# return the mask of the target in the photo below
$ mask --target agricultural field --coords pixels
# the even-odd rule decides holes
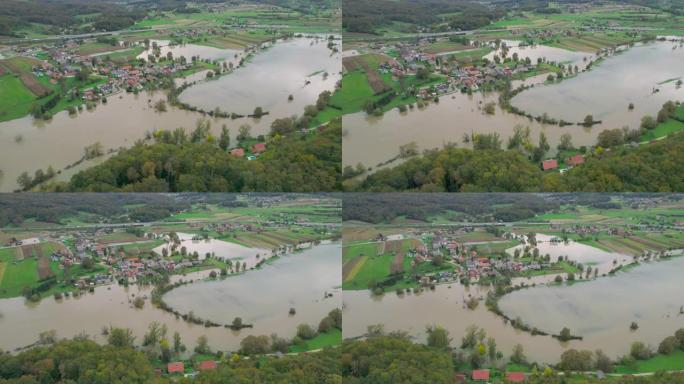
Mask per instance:
[[[35,245],[25,245],[20,247],[4,248],[0,249],[0,298],[4,298],[20,296],[26,287],[35,288],[43,280],[57,275],[61,272],[57,269],[56,263],[51,262],[49,258],[50,254],[58,249],[63,248],[62,244],[48,242]]]
[[[383,242],[361,242],[348,244],[343,247],[343,289],[350,290],[364,290],[375,284],[379,284],[393,276],[399,277],[384,289],[388,290],[407,287],[417,286],[417,282],[410,277],[402,274],[411,270],[412,259],[406,255],[408,251],[422,245],[421,241],[417,239],[404,239],[402,240],[390,240]],[[432,267],[421,263],[412,271],[420,274],[432,272]]]

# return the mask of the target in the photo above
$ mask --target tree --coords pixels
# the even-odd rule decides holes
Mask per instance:
[[[306,324],[301,324],[297,326],[297,336],[301,338],[301,339],[308,340],[313,338],[316,336],[316,332],[314,330],[310,325]]]
[[[496,360],[497,356],[497,347],[495,339],[493,337],[489,337],[487,341],[487,350],[490,361],[493,362]]]
[[[427,345],[434,348],[441,349],[448,349],[452,340],[449,336],[449,332],[441,326],[428,326],[426,330],[428,335],[427,341]]]
[[[566,327],[564,327],[561,331],[558,338],[562,341],[567,341],[571,339],[572,337],[572,335],[570,329]]]
[[[209,354],[211,353],[211,349],[208,345],[208,339],[204,334],[197,339],[196,345],[194,351],[199,354]]]
[[[252,138],[251,133],[251,126],[247,124],[244,124],[240,126],[238,131],[237,140],[240,141],[248,140]]]
[[[182,343],[181,339],[181,335],[176,331],[173,336],[173,349],[176,354],[178,354],[184,351],[185,351],[186,347]]]
[[[632,342],[630,350],[630,356],[637,360],[645,360],[651,358],[651,352],[649,348],[644,343],[640,342]]]
[[[596,369],[607,373],[613,371],[614,365],[611,359],[601,350],[595,350],[595,361]]]
[[[642,118],[641,123],[641,128],[647,130],[652,130],[656,128],[657,126],[657,121],[651,116],[647,115]]]
[[[253,116],[257,118],[259,118],[264,115],[264,112],[262,107],[256,107],[253,112]]]
[[[243,339],[240,343],[241,348],[240,351],[243,354],[248,355],[263,354],[268,353],[271,349],[271,339],[267,336],[263,335],[259,336],[249,335]]]
[[[572,143],[572,135],[568,133],[564,133],[563,135],[562,133],[560,140],[560,144],[558,145],[558,149],[561,150],[573,150],[574,148],[573,144]]]
[[[586,127],[591,127],[595,122],[592,114],[588,115],[584,118],[583,125]]]
[[[108,344],[115,347],[124,348],[132,348],[134,344],[135,337],[134,337],[131,329],[125,328],[118,328],[110,327],[108,333],[107,340]]]
[[[518,364],[526,364],[526,358],[524,354],[524,350],[522,345],[520,344],[516,344],[513,349],[513,352],[510,358],[511,362]]]
[[[665,355],[669,355],[679,348],[680,344],[678,339],[674,336],[669,336],[664,339],[659,345],[658,349],[658,353]]]
[[[224,151],[228,149],[230,145],[230,133],[226,125],[222,125],[221,133],[219,139],[219,147]]]

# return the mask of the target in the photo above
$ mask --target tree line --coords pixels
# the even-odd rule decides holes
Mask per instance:
[[[636,147],[617,147],[607,151],[602,150],[586,156],[585,163],[562,174],[557,172],[545,173],[521,152],[501,150],[499,140],[489,140],[486,145],[474,145],[475,149],[459,148],[453,145],[440,149],[424,151],[423,156],[411,159],[393,168],[379,170],[362,181],[351,179],[344,180],[344,189],[352,191],[390,192],[395,191],[446,192],[533,192],[537,191],[556,192],[573,191],[596,192],[648,192],[657,191],[661,192],[678,191],[684,189],[684,179],[680,171],[684,165],[684,134],[678,133],[653,143]]]

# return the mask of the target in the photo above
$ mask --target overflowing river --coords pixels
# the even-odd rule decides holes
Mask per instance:
[[[667,81],[684,75],[684,49],[671,42],[655,42],[636,46],[606,59],[591,70],[556,84],[540,85],[546,75],[525,80],[527,84],[538,84],[512,99],[512,104],[535,115],[542,115],[545,111],[552,117],[574,122],[583,121],[586,115],[593,114],[595,120],[603,120],[602,124],[588,128],[577,125],[563,127],[543,124],[506,112],[497,106],[494,116],[485,114],[482,107],[489,102],[498,103],[498,92],[469,95],[458,93],[441,97],[439,103],[433,103],[421,110],[417,108],[402,113],[394,109],[380,117],[370,116],[363,112],[343,116],[343,164],[353,166],[360,162],[367,167],[373,167],[398,155],[400,146],[415,141],[420,150],[438,148],[447,143],[456,143],[460,146],[470,146],[462,141],[464,136],[474,133],[499,133],[504,145],[516,126],[529,127],[533,144],[537,142],[541,131],[545,133],[553,151],[564,133],[570,133],[575,147],[595,145],[598,134],[603,130],[626,127],[637,128],[642,117],[647,114],[655,115],[667,100],[684,100],[684,87],[677,88],[676,81]],[[569,52],[560,55],[557,48],[537,46],[519,48],[521,57],[536,57],[532,53],[541,52],[557,59],[577,63],[583,68],[583,57],[592,55]],[[634,110],[628,111],[629,102],[634,102]],[[654,87],[660,91],[653,93]]]
[[[137,341],[140,342],[150,323],[156,321],[167,325],[170,336],[177,330],[190,350],[199,336],[206,335],[213,349],[237,350],[241,339],[248,335],[268,335],[275,332],[284,337],[294,337],[298,323],[316,324],[331,310],[341,306],[340,290],[341,280],[339,274],[341,251],[339,244],[317,246],[299,253],[285,256],[261,269],[213,282],[198,282],[172,290],[163,297],[172,305],[219,322],[230,322],[236,316],[242,317],[245,323],[254,323],[254,328],[232,331],[223,327],[211,328],[188,323],[152,306],[148,300],[142,309],[136,309],[132,303],[136,296],[150,297],[151,287],[109,285],[96,288],[94,293],[86,293],[77,298],[68,298],[58,301],[48,297],[37,303],[27,303],[23,297],[0,300],[0,349],[9,351],[34,343],[42,331],[56,330],[59,337],[72,337],[84,332],[99,342],[107,341],[101,332],[103,326],[125,327],[132,329]],[[181,277],[186,280],[207,277],[209,270]],[[296,307],[297,315],[289,316],[289,307]],[[333,293],[332,298],[324,299],[324,292]],[[219,292],[226,297],[216,296]]]
[[[456,346],[470,325],[478,325],[496,340],[498,348],[509,356],[515,344],[522,344],[530,361],[556,363],[562,352],[569,348],[596,350],[601,349],[612,357],[628,354],[631,342],[641,341],[657,348],[658,343],[684,325],[684,315],[678,314],[684,302],[681,293],[684,288],[680,273],[684,268],[684,258],[644,264],[627,272],[619,272],[613,277],[604,277],[593,281],[560,286],[540,286],[521,290],[505,296],[500,301],[500,307],[510,318],[520,317],[524,322],[551,333],[558,333],[564,327],[569,327],[573,333],[585,337],[580,341],[561,342],[549,336],[535,336],[515,329],[500,317],[488,310],[482,301],[474,311],[464,306],[469,297],[485,298],[489,288],[477,286],[465,287],[458,284],[437,286],[435,291],[399,296],[393,293],[379,297],[373,296],[367,291],[344,291],[344,337],[355,337],[363,335],[369,325],[384,324],[387,331],[396,330],[408,331],[417,341],[424,342],[426,337],[425,327],[436,324],[447,328]],[[636,332],[630,330],[632,320],[640,324]]]
[[[262,124],[269,125],[276,118],[288,117],[294,114],[301,115],[306,105],[315,104],[318,95],[325,90],[333,91],[340,77],[341,65],[341,57],[339,53],[333,53],[327,46],[328,40],[324,38],[296,38],[281,41],[255,56],[251,60],[245,67],[236,69],[234,73],[216,80],[203,82],[187,89],[179,97],[181,101],[208,111],[218,108],[225,112],[247,115],[252,113],[257,106],[270,113],[262,118]],[[290,94],[294,100],[288,100]]]
[[[108,97],[108,103],[99,105],[92,111],[85,110],[72,117],[65,111],[55,114],[50,121],[36,120],[30,116],[0,123],[0,192],[9,192],[18,188],[16,180],[23,171],[33,175],[38,168],[45,170],[50,166],[59,171],[83,157],[85,147],[100,141],[105,150],[131,146],[148,132],[161,129],[171,130],[182,127],[189,131],[194,129],[198,120],[204,117],[201,113],[182,110],[168,105],[167,112],[155,112],[154,104],[159,100],[166,100],[165,92],[144,92],[138,95],[123,92]],[[231,143],[235,143],[240,125],[249,124],[253,136],[269,133],[272,119],[302,114],[305,105],[314,104],[319,93],[327,89],[332,91],[340,75],[340,60],[327,47],[327,39],[297,38],[281,42],[262,52],[257,53],[246,66],[215,81],[200,81],[182,94],[183,101],[196,102],[211,111],[214,107],[203,103],[221,102],[221,110],[237,112],[235,106],[242,105],[247,113],[252,113],[256,105],[271,113],[259,119],[248,118],[234,119],[211,119],[213,134],[218,135],[224,123],[231,132]],[[207,47],[187,45],[174,47],[202,55]],[[225,50],[228,58],[235,54],[235,50]],[[292,102],[287,101],[290,92],[295,96]],[[90,164],[81,163],[79,169],[87,168]],[[198,76],[191,76],[190,81],[198,80]],[[323,79],[326,70],[329,76]],[[307,79],[311,84],[305,85]]]

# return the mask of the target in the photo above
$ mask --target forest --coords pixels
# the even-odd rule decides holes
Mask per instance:
[[[458,382],[455,376],[463,367],[465,372],[469,371],[461,353],[451,349],[448,345],[451,340],[447,332],[439,327],[432,327],[427,345],[413,343],[407,334],[401,332],[383,333],[377,335],[371,334],[367,339],[358,341],[345,341],[342,348],[342,374],[344,383],[351,384],[448,384]],[[550,368],[534,370],[524,382],[535,384],[557,384],[575,382],[579,383],[662,384],[684,384],[684,375],[660,373],[650,376],[633,376],[629,375],[599,379],[582,375],[577,377],[572,381],[566,378],[572,373],[568,370],[562,375]],[[525,359],[521,348],[519,358]],[[502,378],[492,382],[504,382]],[[463,372],[464,377],[470,376]]]
[[[554,199],[544,196],[528,194],[507,194],[503,193],[485,194],[453,194],[439,193],[418,195],[409,193],[398,194],[388,193],[356,193],[344,195],[344,201],[343,220],[354,220],[372,223],[390,222],[400,216],[404,216],[408,219],[426,221],[429,216],[449,210],[466,214],[471,219],[477,221],[487,220],[493,218],[498,221],[513,221],[522,220],[533,217],[538,214],[558,209],[562,201],[569,197]]]
[[[31,22],[61,28],[81,24],[77,19],[79,15],[86,15],[93,14],[97,15],[93,21],[94,29],[108,31],[126,28],[142,17],[145,13],[135,12],[113,2],[103,1],[96,2],[88,0],[65,0],[61,1],[39,0],[28,1],[16,0],[3,0],[0,4],[0,35],[14,35],[16,28],[28,26]]]
[[[162,219],[174,213],[189,208],[191,203],[184,201],[179,201],[168,195],[158,194],[52,194],[49,198],[36,194],[3,194],[0,198],[0,227],[21,225],[25,220],[34,219],[34,221],[60,224],[65,217],[78,215],[80,213],[87,213],[111,219],[125,214],[125,219],[135,221],[149,221]]]
[[[405,1],[377,0],[373,1],[357,0],[344,0],[343,27],[347,32],[376,33],[377,28],[389,25],[394,22],[400,22],[424,26],[432,24],[442,20],[441,14],[454,14],[446,19],[453,29],[469,30],[482,27],[505,15],[504,11],[497,7],[490,7],[471,1],[424,0],[420,1]]]
[[[361,182],[351,179],[344,182],[346,190],[383,192],[398,191],[450,192],[558,192],[573,191],[596,192],[619,192],[623,191],[638,192],[658,191],[663,192],[684,190],[684,180],[680,172],[684,167],[684,134],[675,134],[664,140],[636,147],[624,146],[596,155],[588,156],[585,163],[562,174],[556,172],[545,173],[521,153],[514,150],[490,149],[473,150],[451,146],[438,150],[426,151],[423,156],[411,159],[396,167],[377,171]]]
[[[152,143],[138,143],[133,147],[121,151],[101,164],[75,174],[69,183],[54,183],[46,186],[50,191],[130,192],[247,192],[251,191],[272,192],[309,192],[336,191],[341,188],[341,119],[337,119],[315,134],[292,135],[274,139],[268,150],[255,161],[230,156],[211,136],[193,135],[187,137],[180,132],[156,135],[156,141]]]
[[[215,370],[201,373],[193,379],[160,377],[155,373],[155,368],[144,353],[126,345],[111,344],[102,346],[84,336],[68,340],[58,341],[13,355],[0,352],[0,384],[29,383],[74,383],[107,384],[113,383],[142,384],[195,383],[199,384],[228,382],[237,383],[279,383],[326,384],[341,383],[340,370],[340,349],[329,349],[318,353],[287,356],[281,358],[265,357],[258,359],[228,359]]]

